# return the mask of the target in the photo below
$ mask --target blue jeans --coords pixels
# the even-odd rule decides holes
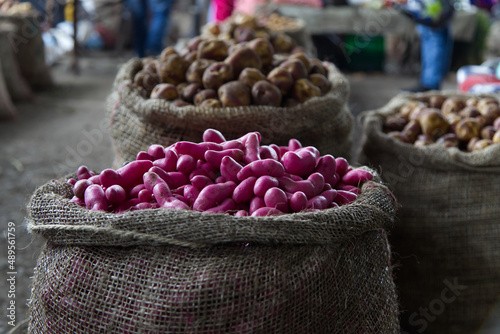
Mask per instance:
[[[440,89],[442,81],[450,70],[453,46],[453,38],[451,34],[451,30],[449,24],[442,28],[433,28],[422,25],[417,25],[417,30],[420,36],[421,46],[421,60],[422,66],[420,78],[421,84],[426,87],[432,89]]]
[[[148,55],[159,55],[163,49],[163,41],[167,30],[170,13],[174,0],[126,0],[133,17],[132,21],[133,25],[133,47],[137,56],[142,58]]]

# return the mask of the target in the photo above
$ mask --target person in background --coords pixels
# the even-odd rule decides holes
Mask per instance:
[[[160,54],[164,47],[164,39],[167,34],[170,14],[174,0],[126,0],[126,3],[132,14],[133,36],[133,47],[137,57],[142,58],[146,56]]]
[[[419,33],[421,44],[421,70],[419,83],[414,87],[404,90],[408,92],[422,92],[441,89],[442,82],[450,70],[451,64],[453,45],[453,38],[451,32],[451,23],[454,12],[454,5],[453,0],[398,0],[389,2],[391,6],[408,16],[417,23],[417,32]]]

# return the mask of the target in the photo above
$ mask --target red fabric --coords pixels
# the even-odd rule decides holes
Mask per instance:
[[[468,92],[473,86],[477,84],[494,83],[500,83],[500,80],[496,78],[496,76],[492,74],[474,74],[467,76],[463,83],[459,85],[459,87],[460,91],[464,92]]]
[[[234,0],[215,0],[214,3],[215,5],[216,21],[223,21],[231,15],[234,9]]]

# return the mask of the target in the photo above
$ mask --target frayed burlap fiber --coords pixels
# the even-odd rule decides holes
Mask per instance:
[[[72,187],[61,180],[47,183],[36,190],[28,206],[28,230],[47,239],[34,273],[31,296],[29,333],[198,333],[316,333],[399,333],[397,298],[392,276],[391,255],[386,235],[394,222],[396,203],[386,187],[376,182],[367,182],[355,203],[317,212],[289,214],[271,217],[237,217],[221,214],[207,214],[186,210],[178,211],[161,209],[137,211],[119,214],[87,210],[71,202]]]
[[[401,322],[405,323],[409,333],[476,333],[487,321],[500,300],[500,241],[500,145],[493,145],[483,150],[468,153],[453,149],[447,149],[437,144],[419,148],[395,140],[382,133],[382,125],[385,117],[395,113],[408,100],[433,95],[436,91],[422,94],[402,94],[395,97],[383,108],[365,113],[362,120],[364,131],[364,137],[359,161],[380,171],[382,178],[393,192],[401,206],[398,211],[398,222],[390,238],[396,264],[395,277],[402,310]],[[471,96],[447,91],[439,93],[449,96]]]
[[[329,79],[332,83],[332,90],[325,96],[313,98],[298,106],[290,108],[265,106],[230,107],[222,108],[200,108],[195,106],[177,107],[163,99],[144,99],[132,85],[133,76],[141,69],[142,60],[134,57],[122,66],[116,76],[112,92],[108,98],[107,109],[110,120],[111,134],[116,155],[114,166],[120,166],[123,162],[135,159],[137,153],[153,144],[160,144],[167,146],[178,141],[201,142],[204,129],[213,128],[222,132],[227,139],[234,139],[252,131],[259,131],[266,140],[263,144],[287,145],[290,138],[297,138],[304,146],[315,146],[323,154],[332,154],[337,157],[341,156],[349,159],[352,142],[354,119],[347,105],[349,86],[347,79],[333,65],[329,66]]]

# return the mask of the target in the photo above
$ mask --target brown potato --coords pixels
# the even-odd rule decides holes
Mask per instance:
[[[455,129],[455,133],[460,140],[463,141],[468,141],[475,137],[479,137],[480,135],[480,131],[481,129],[480,124],[476,119],[472,118],[466,118],[457,123]]]
[[[446,116],[452,113],[456,114],[466,106],[465,101],[459,98],[452,97],[448,97],[443,103],[441,108],[441,112]]]
[[[473,146],[472,151],[478,151],[483,149],[493,144],[492,140],[486,139],[479,139]]]
[[[423,111],[418,120],[422,129],[422,133],[430,136],[434,138],[437,138],[448,132],[450,126],[445,117],[436,109],[428,108]]]
[[[412,120],[406,124],[401,132],[406,135],[410,142],[412,142],[412,143],[416,141],[418,136],[422,133],[422,129],[420,123],[416,120]]]
[[[431,136],[422,134],[418,136],[416,142],[415,140],[414,144],[416,147],[421,147],[429,145],[434,143],[433,139]]]
[[[448,133],[442,136],[437,139],[436,143],[443,145],[448,148],[452,147],[456,147],[458,148],[460,144],[460,141],[457,136],[453,133]]]

